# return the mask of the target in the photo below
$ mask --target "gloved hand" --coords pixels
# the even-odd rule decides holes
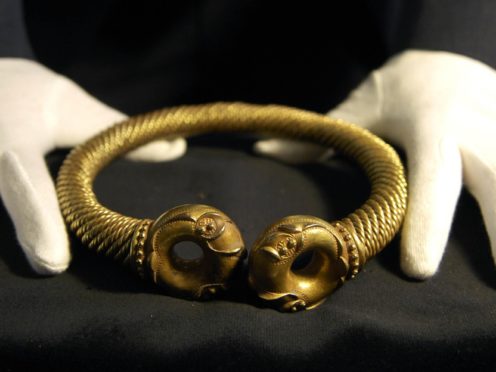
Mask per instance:
[[[479,203],[490,240],[494,259],[496,255],[496,148],[493,143],[496,138],[496,71],[480,62],[463,56],[444,52],[406,51],[390,60],[378,70],[373,72],[343,103],[327,115],[353,122],[394,143],[403,147],[407,154],[409,189],[408,206],[401,237],[401,267],[408,276],[420,279],[431,277],[438,269],[447,241],[456,205],[463,182]],[[273,139],[257,142],[254,149],[259,153],[294,162],[322,157],[324,150],[313,145],[298,143],[295,148],[291,141]]]
[[[82,142],[110,125],[125,119],[125,115],[101,103],[84,91],[72,81],[32,61],[20,59],[12,59],[2,58],[0,62],[0,195],[14,223],[19,242],[29,262],[35,271],[41,274],[54,274],[64,271],[71,260],[68,238],[64,222],[60,213],[54,185],[44,161],[44,154],[57,147],[72,147]],[[129,154],[132,159],[157,161],[174,159],[181,156],[186,150],[186,143],[184,139],[178,138],[168,141],[157,141],[144,146]]]

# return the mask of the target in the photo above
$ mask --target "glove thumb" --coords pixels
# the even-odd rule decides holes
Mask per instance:
[[[379,124],[381,121],[383,101],[382,79],[379,71],[373,71],[356,89],[352,91],[348,98],[339,105],[326,114],[331,117],[344,120],[370,130],[381,136],[383,133],[377,133]]]
[[[327,114],[330,117],[342,119],[356,124],[360,126],[377,132],[379,126],[382,107],[382,91],[380,75],[377,71],[372,73],[369,77],[354,90],[346,100]],[[258,140],[254,145],[254,151],[258,154],[280,160],[284,162],[293,164],[310,162],[324,160],[332,154],[332,150],[322,146],[310,143],[292,140],[275,138],[275,139]]]

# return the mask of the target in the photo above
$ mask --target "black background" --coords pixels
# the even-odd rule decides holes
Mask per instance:
[[[427,370],[452,369],[493,370],[496,328],[496,276],[482,219],[474,200],[464,192],[459,205],[446,253],[437,276],[425,282],[410,281],[400,271],[397,239],[365,267],[364,271],[315,310],[285,315],[267,307],[243,284],[217,302],[192,302],[161,295],[123,269],[87,251],[76,241],[72,242],[74,260],[66,274],[43,279],[32,273],[16,242],[13,227],[4,209],[0,213],[3,242],[0,252],[0,365],[3,369],[28,370],[256,370]],[[70,77],[105,102],[129,114],[177,104],[239,100],[261,103],[280,103],[324,112],[340,101],[372,69],[381,65],[390,55],[407,47],[450,50],[476,57],[493,66],[491,20],[496,10],[488,0],[467,6],[455,1],[362,1],[314,3],[239,1],[128,2],[107,0],[98,2],[26,1],[24,15],[33,54],[39,61]],[[327,219],[339,218],[359,206],[368,194],[367,181],[357,169],[337,158],[320,165],[290,166],[254,156],[251,151],[252,136],[205,136],[192,139],[186,156],[172,163],[150,164],[118,160],[100,174],[94,188],[103,204],[135,217],[153,217],[181,203],[207,203],[222,209],[237,222],[249,247],[266,225],[288,214],[311,214]],[[54,176],[67,151],[57,151],[46,157]]]

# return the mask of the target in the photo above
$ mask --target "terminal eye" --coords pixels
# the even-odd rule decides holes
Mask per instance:
[[[214,233],[217,229],[216,223],[215,222],[212,218],[206,217],[199,220],[196,227],[197,232],[203,235],[210,235]]]
[[[277,244],[277,250],[281,256],[285,256],[289,254],[291,250],[295,248],[297,244],[296,240],[293,236],[288,235],[279,240]]]
[[[212,239],[216,238],[222,234],[225,228],[225,222],[223,218],[219,214],[213,213],[207,213],[199,217],[195,225],[195,233],[202,237],[206,239]]]

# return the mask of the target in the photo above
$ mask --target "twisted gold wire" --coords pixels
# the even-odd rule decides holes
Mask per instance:
[[[187,136],[208,132],[245,131],[270,134],[315,142],[334,148],[357,162],[364,170],[371,182],[371,195],[364,204],[339,222],[355,233],[361,244],[358,249],[365,262],[388,244],[400,227],[406,208],[407,188],[402,164],[396,152],[387,144],[366,130],[341,120],[297,109],[275,105],[264,106],[240,103],[215,103],[200,105],[169,108],[133,117],[107,130],[74,149],[62,164],[57,181],[57,191],[62,213],[69,227],[90,249],[125,263],[129,261],[134,232],[145,220],[129,217],[108,209],[99,203],[92,189],[93,181],[98,172],[116,157],[157,138],[176,136]]]

